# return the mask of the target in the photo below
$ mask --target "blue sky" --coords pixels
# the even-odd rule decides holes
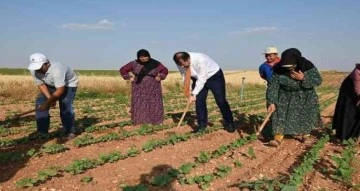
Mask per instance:
[[[101,0],[2,0],[0,4],[0,67],[26,68],[29,62],[28,58],[31,53],[38,52],[45,54],[53,61],[57,61],[70,66],[75,69],[117,69],[124,64],[136,58],[136,52],[142,48],[149,50],[152,57],[160,61],[171,70],[177,69],[172,60],[173,54],[178,51],[204,52],[214,59],[226,70],[256,70],[265,57],[261,54],[267,46],[274,45],[281,52],[288,48],[295,47],[302,51],[304,57],[308,58],[321,70],[331,70],[349,71],[353,69],[356,62],[360,62],[360,21],[360,0],[328,0],[324,1],[316,0],[279,0],[275,1],[263,0],[224,0],[220,1],[190,0],[175,1],[165,0],[123,0],[119,1]]]

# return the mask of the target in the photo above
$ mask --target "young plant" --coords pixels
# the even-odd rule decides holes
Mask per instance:
[[[84,183],[89,183],[93,181],[93,177],[89,176],[86,176],[82,177],[80,181]]]

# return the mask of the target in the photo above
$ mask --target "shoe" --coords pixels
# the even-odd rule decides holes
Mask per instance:
[[[274,147],[278,147],[279,146],[281,142],[279,142],[275,140],[271,140],[268,144],[270,146]]]
[[[226,123],[228,124],[224,124],[224,130],[229,131],[227,132],[231,133],[235,132],[236,129],[234,123]]]
[[[201,133],[205,132],[206,128],[207,127],[200,126],[199,127],[192,131],[192,133]]]
[[[70,140],[76,137],[77,136],[73,133],[70,133],[64,137],[65,139]]]
[[[38,131],[34,132],[28,135],[29,140],[33,140],[46,138],[48,135],[48,133],[42,133]]]
[[[48,133],[42,133],[38,131],[35,132],[28,135],[28,139],[31,140],[44,139],[48,137]]]
[[[301,139],[301,142],[305,144],[309,142],[310,140],[310,135],[303,135]]]

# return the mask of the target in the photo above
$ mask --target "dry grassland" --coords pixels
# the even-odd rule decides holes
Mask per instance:
[[[0,83],[0,101],[11,100],[23,100],[34,99],[39,92],[37,88],[34,84],[31,75],[0,75],[1,80]],[[79,75],[79,91],[87,91],[109,93],[130,93],[130,83],[124,80],[120,77],[104,76],[83,76]],[[245,77],[245,83],[258,84],[265,84],[265,81],[261,79],[256,71],[225,71],[226,82],[232,86],[241,86],[242,78]],[[165,92],[174,87],[176,83],[180,84],[182,79],[179,73],[170,73],[166,79],[162,82]]]

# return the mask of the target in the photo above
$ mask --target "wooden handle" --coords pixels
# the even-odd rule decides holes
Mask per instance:
[[[265,126],[271,116],[274,111],[270,111],[272,112],[268,113],[263,122],[256,133],[256,135],[259,135]]]
[[[36,111],[36,109],[31,109],[33,110],[26,111],[22,113],[16,115],[12,118],[15,119],[20,118],[22,116]]]
[[[186,114],[189,109],[191,102],[188,102],[186,107],[184,111],[178,124],[177,127],[181,127],[180,126]]]

